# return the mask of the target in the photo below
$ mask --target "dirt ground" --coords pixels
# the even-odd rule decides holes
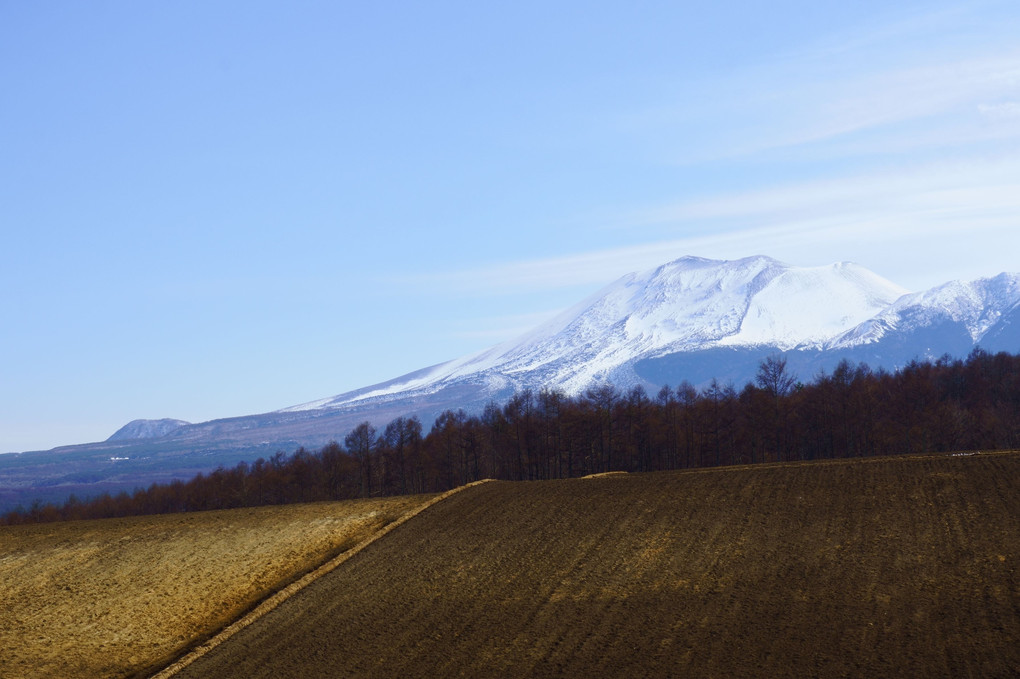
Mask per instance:
[[[296,505],[0,528],[0,677],[29,679],[37,677],[88,678],[146,676],[163,666],[184,649],[224,626],[262,599],[335,554],[354,545],[432,496]]]
[[[778,465],[528,483],[491,482],[450,497],[401,526],[187,668],[178,677],[569,677],[774,676],[784,677],[1013,676],[1020,674],[1020,459],[1015,453]]]

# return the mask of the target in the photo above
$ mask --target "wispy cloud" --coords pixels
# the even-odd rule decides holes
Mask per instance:
[[[949,163],[933,163],[889,171],[839,176],[813,181],[771,186],[740,192],[730,192],[634,212],[621,221],[635,226],[652,223],[754,218],[758,221],[785,223],[824,215],[851,218],[878,213],[900,219],[920,214],[930,217],[934,215],[955,216],[965,219],[990,210],[1020,210],[1020,158],[1007,157],[995,160],[981,158]]]
[[[681,87],[675,103],[633,112],[624,124],[633,134],[653,140],[659,153],[671,162],[686,165],[822,149],[819,155],[830,161],[855,154],[941,148],[982,139],[1010,137],[1020,139],[1020,124],[988,130],[986,122],[1014,120],[1020,84],[1020,52],[1015,41],[1016,20],[1012,15],[998,26],[985,17],[978,26],[969,24],[975,17],[957,8],[938,10],[891,25],[876,25],[871,32],[824,36],[824,40],[730,74]]]
[[[657,242],[551,257],[492,263],[485,266],[420,274],[403,278],[403,282],[414,286],[445,290],[453,294],[468,295],[513,294],[605,283],[630,271],[647,268],[675,256],[683,255],[681,248],[685,240],[672,243]]]
[[[476,339],[494,343],[523,334],[531,330],[561,313],[564,309],[553,309],[542,312],[484,317],[470,320],[470,328],[464,329],[453,328],[448,335],[455,338],[472,340]]]
[[[1020,119],[1020,102],[1016,101],[1009,101],[996,104],[982,104],[978,105],[978,110],[981,115],[993,120],[1009,120]]]
[[[877,272],[909,287],[927,286],[958,277],[973,277],[1020,269],[1014,253],[1020,252],[1020,159],[1008,158],[993,162],[980,160],[919,166],[908,169],[781,185],[637,210],[615,219],[633,227],[621,236],[631,241],[645,233],[645,242],[554,257],[521,260],[421,275],[407,282],[456,294],[478,295],[519,293],[605,284],[626,273],[646,269],[687,254],[728,259],[764,253],[797,265],[816,265],[849,259],[878,267]],[[672,231],[697,235],[651,240],[647,234],[650,225],[659,233]],[[970,243],[997,243],[993,250],[972,251]]]
[[[1020,50],[985,58],[936,63],[920,67],[899,68],[835,79],[800,73],[784,74],[767,79],[768,91],[760,85],[734,83],[731,89],[742,92],[741,100],[724,102],[719,117],[732,119],[723,129],[709,130],[693,155],[686,150],[675,159],[684,163],[736,158],[794,150],[801,152],[819,147],[819,156],[828,161],[854,155],[941,148],[984,139],[1020,138],[1020,125],[988,129],[987,121],[1013,121],[1014,106],[1001,100],[1015,96],[1020,82]],[[712,127],[711,118],[694,124]]]

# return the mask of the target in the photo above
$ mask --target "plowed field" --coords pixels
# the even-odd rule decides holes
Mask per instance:
[[[1017,676],[1020,666],[1020,455],[998,454],[779,465],[529,483],[487,483],[452,496],[398,528],[184,670],[179,677],[317,677],[568,676],[577,677],[886,676]]]
[[[299,505],[9,527],[0,527],[0,675],[3,679],[124,677],[155,671],[194,642],[220,629],[263,598],[336,553],[355,544],[429,499],[428,495],[390,499]]]

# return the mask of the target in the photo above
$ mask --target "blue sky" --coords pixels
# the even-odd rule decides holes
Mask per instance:
[[[0,362],[0,452],[102,440],[130,419],[172,417],[194,421],[273,410],[381,381],[506,340],[621,275],[689,254],[722,259],[764,253],[798,266],[853,260],[910,289],[1020,269],[1020,8],[1015,2],[812,2],[771,2],[486,3],[186,2],[0,2]]]

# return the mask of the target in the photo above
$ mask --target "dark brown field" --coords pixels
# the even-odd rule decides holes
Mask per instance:
[[[179,677],[302,677],[570,676],[574,677],[887,676],[1017,676],[1020,666],[1020,455],[1009,453],[779,465],[529,483],[492,482],[468,489],[434,506],[380,540],[184,670]]]

